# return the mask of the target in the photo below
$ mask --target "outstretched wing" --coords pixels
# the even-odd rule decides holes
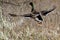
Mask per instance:
[[[32,17],[32,14],[24,14],[22,15],[19,16],[26,17]]]
[[[32,17],[32,14],[25,14],[21,15],[11,14],[9,13],[10,16],[15,17],[19,16],[26,17]]]
[[[41,11],[41,14],[45,16],[46,15],[54,10],[55,10],[56,7],[54,6],[53,8],[47,11],[48,10],[43,11],[45,10]]]
[[[13,17],[17,17],[19,15],[9,13],[9,15]]]

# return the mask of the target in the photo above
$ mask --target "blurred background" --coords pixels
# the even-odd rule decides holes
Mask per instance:
[[[0,0],[0,40],[60,40],[60,7],[59,9],[60,5],[60,0]],[[21,17],[17,16],[19,17],[13,17],[9,15],[9,13],[19,15],[27,14],[31,13],[31,9],[32,7],[28,4],[31,2],[33,2],[35,10],[41,12],[39,11],[46,10],[53,8],[53,6],[56,6],[56,9],[45,16],[42,16],[43,20],[41,24],[40,24],[34,20],[30,18]]]

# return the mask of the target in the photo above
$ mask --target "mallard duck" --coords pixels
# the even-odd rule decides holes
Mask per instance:
[[[45,10],[38,12],[34,9],[34,6],[32,2],[28,3],[31,5],[32,9],[31,8],[31,13],[27,14],[21,15],[9,14],[11,16],[15,16],[13,17],[18,16],[29,17],[37,21],[38,22],[42,22],[43,21],[43,17],[42,19],[41,15],[45,16],[49,13],[53,11],[56,7],[53,8],[49,10]]]

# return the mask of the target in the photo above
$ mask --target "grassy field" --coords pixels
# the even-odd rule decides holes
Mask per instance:
[[[0,40],[60,40],[60,7],[59,9],[60,5],[60,0],[0,0]],[[42,16],[43,20],[41,24],[40,24],[32,19],[31,18],[17,17],[13,17],[9,15],[9,13],[14,14],[20,15],[25,14],[32,13],[30,12],[31,10],[31,6],[28,4],[31,2],[33,2],[34,6],[34,7],[36,10],[37,11],[47,10],[51,8],[55,5],[56,7],[56,9],[45,16]]]

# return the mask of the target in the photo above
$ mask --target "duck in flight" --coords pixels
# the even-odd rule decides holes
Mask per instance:
[[[30,2],[29,5],[31,5],[32,9],[31,8],[31,13],[29,14],[19,15],[13,14],[9,14],[9,15],[14,17],[18,16],[29,17],[33,19],[38,22],[42,22],[43,21],[43,17],[42,19],[41,15],[46,16],[46,15],[54,10],[55,10],[56,7],[55,6],[51,9],[49,10],[45,10],[38,12],[34,9],[34,6],[32,2]]]

